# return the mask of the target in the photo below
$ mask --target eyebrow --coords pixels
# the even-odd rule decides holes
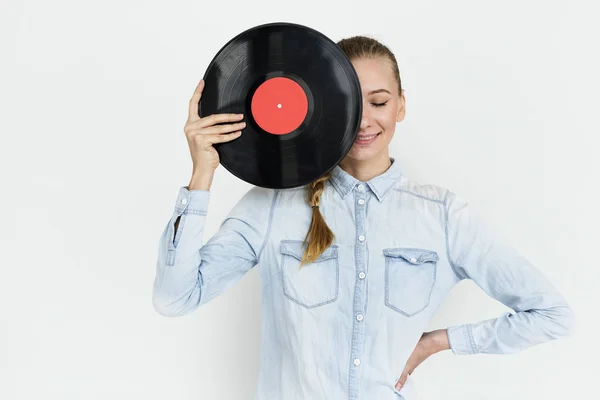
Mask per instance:
[[[392,93],[386,89],[380,88],[382,89],[378,89],[371,91],[368,93],[369,95],[382,92],[386,92],[390,94]]]

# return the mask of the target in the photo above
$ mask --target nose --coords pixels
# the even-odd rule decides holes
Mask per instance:
[[[367,112],[363,111],[361,118],[360,129],[363,130],[364,130],[371,126],[372,120],[370,116]]]

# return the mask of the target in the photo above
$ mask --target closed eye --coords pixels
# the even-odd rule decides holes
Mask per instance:
[[[385,105],[386,103],[387,105],[387,100],[386,102],[380,103],[371,103],[376,107],[381,107]]]

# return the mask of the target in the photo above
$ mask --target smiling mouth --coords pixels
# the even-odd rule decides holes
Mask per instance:
[[[380,131],[379,133],[371,135],[366,135],[362,136],[362,135],[357,136],[356,140],[354,141],[360,144],[365,143],[369,143],[372,141],[382,133]]]

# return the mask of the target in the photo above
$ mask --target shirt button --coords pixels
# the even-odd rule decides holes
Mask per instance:
[[[360,360],[358,359],[354,359],[353,361],[354,365],[358,366],[360,364]]]
[[[360,272],[359,274],[359,278],[362,279],[364,279],[366,275],[364,272]]]
[[[358,187],[357,186],[358,191],[362,192],[364,190],[364,186],[361,184],[359,184]]]
[[[416,258],[410,258],[410,261],[414,263],[417,261]]]
[[[365,236],[364,235],[360,235],[359,237],[359,241],[363,242],[365,240]]]
[[[356,318],[358,321],[362,321],[363,320],[363,316],[362,314],[358,314],[356,317]]]
[[[187,199],[185,198],[184,197],[181,201],[182,204],[187,204]]]
[[[358,202],[361,206],[362,205],[365,203],[365,200],[363,199],[359,199]]]

